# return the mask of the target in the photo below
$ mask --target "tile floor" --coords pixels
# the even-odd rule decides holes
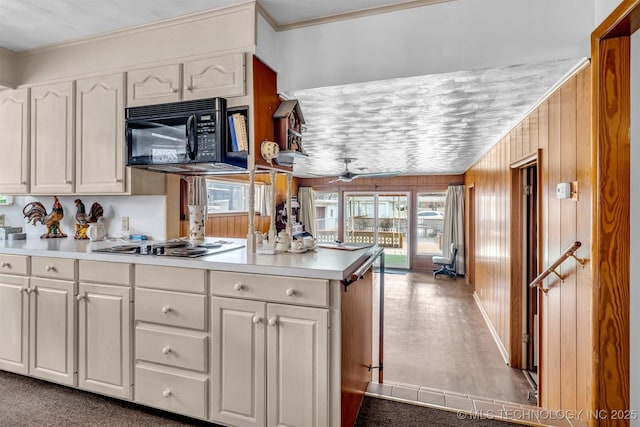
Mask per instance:
[[[532,406],[483,397],[448,391],[422,386],[385,381],[384,384],[370,382],[366,395],[379,398],[384,398],[446,410],[456,411],[468,417],[503,419],[527,425],[537,425],[557,427],[586,427],[581,421],[561,411],[552,411]]]
[[[535,407],[535,402],[527,399],[531,389],[523,373],[506,365],[473,298],[473,289],[461,279],[455,281],[447,278],[434,279],[431,273],[408,272],[407,274],[385,274],[384,365],[384,384],[370,383],[368,391],[369,395],[464,412],[473,416],[488,416],[499,417],[528,424],[573,427],[582,425],[579,420],[571,420],[571,415]],[[376,276],[373,283],[379,283]],[[377,307],[373,312],[377,317]]]

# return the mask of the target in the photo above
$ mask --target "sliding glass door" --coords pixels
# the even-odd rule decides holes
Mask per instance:
[[[398,268],[405,269],[409,268],[409,261],[408,252],[409,248],[408,219],[409,193],[345,193],[344,237],[346,242],[370,244],[376,243],[381,247],[385,247],[385,265],[389,268]]]

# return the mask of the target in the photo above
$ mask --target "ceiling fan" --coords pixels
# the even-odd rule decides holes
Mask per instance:
[[[336,179],[330,181],[329,183],[340,182],[348,183],[358,178],[364,177],[368,178],[379,177],[388,177],[397,176],[400,172],[383,172],[363,173],[351,172],[348,165],[357,159],[351,158],[343,158],[345,165],[345,170],[336,177]]]

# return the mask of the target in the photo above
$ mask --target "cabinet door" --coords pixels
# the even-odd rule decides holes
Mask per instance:
[[[127,74],[127,107],[180,101],[182,94],[181,64],[173,64],[171,65],[154,67],[130,71]]]
[[[29,334],[30,338],[29,367],[30,375],[66,385],[75,386],[75,335],[74,330],[75,282],[47,279],[31,278],[31,285],[29,319]]]
[[[28,182],[29,171],[28,166],[28,117],[29,113],[28,106],[28,89],[23,89],[0,92],[0,151],[3,155],[3,161],[0,170],[0,193],[8,194],[17,193],[28,193],[29,189]]]
[[[28,296],[27,292],[28,286],[28,279],[9,276],[0,276],[0,369],[23,374],[28,374]]]
[[[130,287],[80,283],[79,288],[78,299],[78,374],[79,387],[85,389],[103,394],[124,398],[131,399],[131,315],[132,291]]]
[[[267,304],[267,331],[267,426],[290,426],[319,427],[328,425],[328,355],[329,351],[328,332],[328,310],[314,308],[272,304]]]
[[[265,426],[265,310],[266,304],[262,302],[214,297],[212,301],[212,335],[213,339],[211,371],[212,377],[212,421],[241,427],[250,426]]]
[[[244,53],[233,54],[187,62],[184,65],[184,81],[185,85],[184,94],[184,99],[187,100],[216,97],[244,96],[245,92],[245,78]]]
[[[76,192],[81,193],[121,193],[125,191],[124,126],[124,72],[110,75],[78,80],[76,91]]]
[[[33,87],[31,93],[31,192],[42,194],[64,194],[73,192],[73,143],[74,139],[73,124],[74,87],[73,82],[55,84]]]

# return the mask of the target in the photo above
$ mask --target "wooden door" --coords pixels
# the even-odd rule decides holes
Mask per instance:
[[[28,104],[29,98],[28,89],[20,89],[0,92],[0,150],[3,154],[3,163],[0,169],[0,193],[4,194],[21,193],[29,193],[29,185],[28,144],[29,113]]]
[[[26,375],[28,371],[28,288],[28,279],[14,276],[0,276],[0,369]]]
[[[31,88],[31,95],[31,192],[37,194],[64,194],[73,193],[74,143],[73,121],[74,101],[74,82],[64,82]]]
[[[100,393],[127,399],[131,399],[132,380],[131,369],[131,317],[132,289],[128,287],[81,283],[79,286],[78,301],[78,379],[80,388]]]
[[[124,116],[124,72],[92,78],[77,80],[76,109],[76,192],[81,193],[121,193],[125,191]]]
[[[538,356],[539,330],[538,326],[539,320],[539,305],[538,300],[539,292],[537,288],[531,288],[527,285],[532,282],[538,275],[538,202],[537,175],[537,165],[532,165],[523,171],[529,191],[524,208],[526,212],[526,223],[525,227],[526,239],[526,277],[525,286],[527,311],[526,316],[527,333],[526,368],[530,371],[537,371],[538,361]]]
[[[328,425],[328,310],[324,309],[274,304],[267,304],[267,426],[281,426],[320,427]]]
[[[213,338],[211,371],[212,377],[212,410],[211,419],[216,422],[244,427],[252,426],[264,426],[266,418],[265,407],[265,383],[266,379],[265,368],[265,314],[266,306],[264,302],[214,297],[212,301],[212,338]]]
[[[170,64],[172,65],[161,66],[129,71],[127,74],[127,105],[128,107],[181,101],[182,93],[181,64]]]
[[[74,309],[75,305],[75,282],[49,279],[31,278],[31,286],[29,316],[29,334],[30,338],[29,365],[29,371],[30,375],[66,385],[75,386],[75,321]]]
[[[241,96],[245,95],[245,76],[244,53],[237,53],[187,62],[184,65],[184,91],[183,98],[187,100],[216,97],[224,97]]]

